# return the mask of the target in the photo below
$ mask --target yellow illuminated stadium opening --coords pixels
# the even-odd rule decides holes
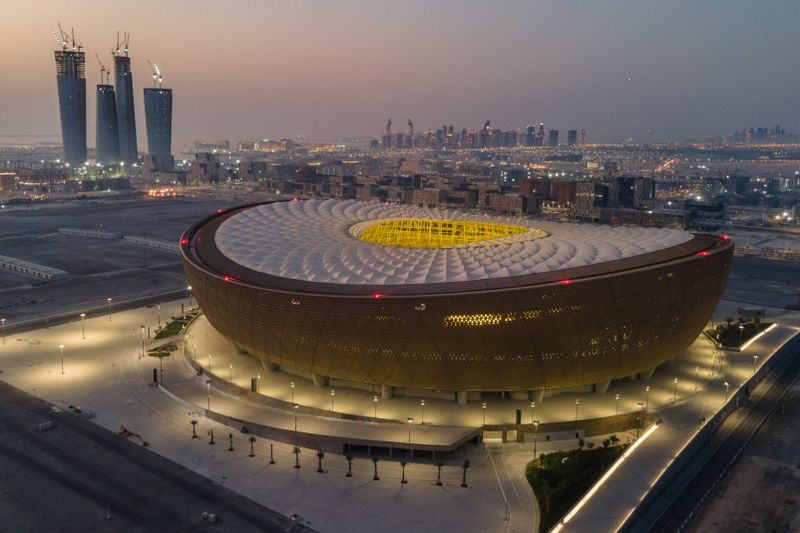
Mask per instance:
[[[428,219],[399,219],[380,222],[367,227],[357,235],[361,240],[387,246],[393,246],[415,248],[443,248],[474,243],[491,239],[529,232],[530,228],[518,226],[474,221],[463,221]]]

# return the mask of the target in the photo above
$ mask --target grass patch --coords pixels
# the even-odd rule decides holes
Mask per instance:
[[[155,339],[161,339],[171,337],[180,333],[186,325],[187,321],[180,319],[176,319],[169,322],[161,329],[155,334]]]
[[[569,510],[591,487],[626,449],[628,445],[619,445],[619,440],[615,436],[603,441],[603,447],[582,448],[565,452],[559,451],[540,455],[536,460],[529,463],[526,468],[526,476],[537,498],[541,514],[539,532],[545,533],[563,517]]]
[[[732,322],[718,325],[716,327],[705,330],[706,335],[714,341],[720,347],[726,349],[734,348],[738,349],[749,340],[763,331],[772,325],[771,323],[763,323],[757,320],[751,321]]]

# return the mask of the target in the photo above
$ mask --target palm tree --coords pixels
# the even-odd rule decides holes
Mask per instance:
[[[324,471],[322,467],[322,459],[323,459],[325,455],[323,451],[319,450],[316,455],[318,459],[318,467],[317,472],[320,473],[324,473]]]
[[[192,430],[192,437],[193,439],[198,438],[198,435],[196,433],[196,426],[198,422],[197,420],[191,420]]]
[[[609,437],[609,441],[610,441],[612,446],[615,446],[619,444],[619,439],[616,434],[614,434]]]
[[[732,318],[725,318],[724,321],[725,321],[727,326],[730,327],[731,323],[735,320]]]
[[[438,486],[442,486],[441,477],[441,470],[445,463],[441,461],[436,462],[437,469],[438,467],[436,485]]]
[[[463,474],[461,487],[467,487],[466,476],[467,469],[470,467],[470,461],[465,459],[462,465],[463,470]]]
[[[254,444],[256,441],[256,440],[255,436],[251,436],[249,439],[249,441],[251,445],[250,449],[250,453],[249,455],[250,457],[254,457]]]
[[[349,453],[346,455],[346,459],[348,463],[348,468],[346,473],[346,477],[352,477],[352,465],[353,455]]]
[[[378,458],[373,456],[372,461],[374,465],[374,475],[373,480],[375,481],[379,480],[377,469],[377,465],[379,460]]]
[[[401,482],[401,484],[405,484],[407,483],[407,479],[405,477],[405,468],[407,464],[407,462],[405,461],[401,461],[400,463],[402,471]]]
[[[583,438],[579,438],[578,441],[578,446],[581,451],[585,445],[585,441]]]
[[[301,450],[299,446],[294,446],[293,451],[296,457],[296,461],[294,467],[296,469],[298,469],[302,467],[299,463],[299,454]]]

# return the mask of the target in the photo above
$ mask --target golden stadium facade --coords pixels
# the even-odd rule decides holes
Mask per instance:
[[[221,211],[191,226],[180,240],[184,266],[198,303],[215,329],[237,347],[288,370],[354,382],[393,387],[447,391],[536,391],[602,383],[651,370],[674,357],[696,340],[725,290],[734,248],[727,238],[668,229],[620,227],[559,223],[415,207],[330,200],[312,200],[257,204]]]

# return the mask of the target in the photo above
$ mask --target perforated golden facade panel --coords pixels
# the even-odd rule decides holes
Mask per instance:
[[[213,236],[219,216],[190,227],[182,239],[184,266],[200,306],[213,326],[232,342],[256,356],[299,371],[371,384],[444,390],[533,390],[597,383],[645,371],[675,357],[695,339],[711,315],[725,287],[732,258],[732,243],[714,236],[696,235],[689,243],[634,258],[552,273],[507,278],[501,283],[450,283],[437,286],[353,287],[288,280],[256,273],[229,262],[214,249]]]

